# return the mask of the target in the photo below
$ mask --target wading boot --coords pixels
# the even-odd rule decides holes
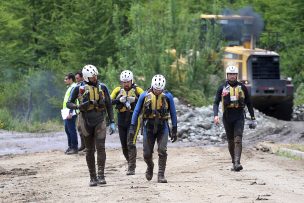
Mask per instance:
[[[235,154],[234,171],[238,171],[237,172],[243,169],[242,165],[240,163],[241,156],[242,150],[242,142],[241,138],[237,136],[235,142]]]
[[[136,148],[135,146],[130,146],[128,150],[129,154],[129,158],[128,167],[127,175],[135,175],[136,161],[136,157],[137,153]]]
[[[106,155],[104,150],[98,150],[97,163],[98,168],[97,175],[98,173],[97,182],[99,184],[106,184],[104,173],[105,165]]]
[[[97,186],[96,169],[95,165],[95,161],[94,150],[91,150],[87,152],[86,155],[87,166],[88,166],[90,177],[90,181],[89,185],[90,187],[95,186]]]
[[[104,176],[98,176],[97,179],[97,184],[106,184],[106,181]]]
[[[147,169],[145,175],[147,180],[150,181],[152,179],[153,175],[154,164],[152,158],[150,159],[145,159],[145,161],[147,165]]]
[[[97,186],[97,180],[96,175],[95,177],[91,177],[89,184],[90,188],[91,187]]]
[[[164,175],[166,166],[167,157],[165,156],[159,156],[159,164],[158,179],[158,183],[167,183],[167,180]]]
[[[234,171],[235,158],[234,149],[234,144],[235,146],[234,141],[233,139],[228,139],[228,148],[231,158],[232,162],[232,166],[231,171]]]

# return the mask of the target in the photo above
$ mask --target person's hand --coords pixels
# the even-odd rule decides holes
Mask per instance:
[[[71,119],[73,114],[71,113],[70,112],[66,119]]]
[[[257,126],[257,122],[254,117],[252,117],[250,122],[249,125],[250,130],[251,129],[255,129]]]
[[[177,139],[177,127],[173,127],[172,130],[170,138],[171,138],[171,142],[174,143]]]
[[[119,99],[119,100],[121,103],[125,103],[127,100],[127,96],[121,96]]]
[[[83,111],[86,109],[85,106],[85,104],[86,106],[88,102],[84,102],[86,103],[82,103],[76,106],[76,109],[80,109],[78,110]]]
[[[127,99],[130,103],[134,103],[135,101],[135,97],[127,97]]]
[[[115,133],[116,130],[115,123],[111,123],[110,126],[110,134],[111,136],[114,132]]]
[[[214,124],[218,125],[220,121],[219,118],[219,116],[215,116],[214,119]]]

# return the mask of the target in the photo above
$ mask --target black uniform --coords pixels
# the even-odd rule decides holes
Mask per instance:
[[[112,104],[117,106],[116,107],[117,111],[118,109],[117,119],[118,117],[118,125],[119,135],[121,143],[123,153],[128,163],[128,170],[127,175],[133,175],[135,174],[136,162],[137,151],[136,146],[136,134],[131,134],[129,133],[129,129],[131,122],[132,115],[139,96],[143,91],[141,88],[134,84],[131,85],[133,86],[129,89],[131,90],[126,90],[120,87],[116,87],[111,94]],[[129,107],[130,109],[127,108],[127,102],[121,103],[119,98],[123,96],[134,97],[135,99],[134,103],[129,103]],[[137,127],[137,122],[136,125]]]
[[[244,108],[246,105],[251,116],[252,120],[254,120],[254,113],[249,94],[246,86],[239,82],[231,83],[227,81],[227,82],[219,87],[216,94],[213,106],[214,116],[218,116],[218,110],[219,104],[222,100],[223,110],[223,122],[227,137],[228,143],[228,148],[231,156],[233,167],[236,171],[243,169],[240,163],[242,148],[242,137],[244,128],[245,116],[244,112]],[[240,98],[231,97],[231,91],[238,91],[239,97]]]
[[[79,86],[75,87],[67,103],[67,108],[75,109],[79,107],[80,113],[80,120],[79,122],[81,130],[84,136],[85,145],[86,149],[86,159],[90,175],[91,180],[90,185],[93,186],[96,182],[101,184],[105,184],[104,173],[105,164],[106,156],[105,148],[106,130],[106,112],[111,123],[114,123],[114,119],[112,106],[110,97],[109,92],[106,86],[98,81],[96,84],[84,82],[84,86]],[[96,147],[97,153],[98,178],[96,179],[95,159],[94,152]],[[88,89],[86,94],[82,95],[79,90],[84,87]],[[75,105],[77,97],[80,102],[79,106]],[[84,97],[80,99],[80,97]]]

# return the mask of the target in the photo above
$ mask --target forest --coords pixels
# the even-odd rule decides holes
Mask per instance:
[[[259,47],[275,51],[280,54],[280,67],[282,77],[291,77],[295,88],[295,105],[304,104],[304,67],[303,63],[304,53],[304,1],[300,0],[285,1],[281,0],[159,0],[26,0],[5,1],[0,2],[0,73],[2,77],[0,84],[0,129],[34,131],[43,125],[50,126],[54,123],[60,123],[60,111],[64,94],[66,88],[63,81],[64,77],[67,73],[79,71],[85,64],[93,64],[98,68],[100,81],[106,84],[111,92],[119,83],[119,75],[122,70],[129,69],[134,73],[136,83],[145,89],[150,86],[151,78],[158,73],[165,75],[167,82],[166,88],[181,100],[194,106],[200,106],[212,104],[217,86],[225,80],[221,59],[221,48],[226,43],[220,40],[219,35],[208,32],[201,33],[200,14],[223,14],[228,13],[239,14],[243,11],[251,11],[260,16],[263,21],[262,31],[257,42]],[[203,35],[205,43],[201,41]]]

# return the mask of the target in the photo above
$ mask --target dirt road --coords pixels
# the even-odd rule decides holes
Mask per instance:
[[[168,180],[168,184],[160,184],[156,182],[156,169],[152,181],[148,182],[144,179],[145,165],[142,158],[142,149],[138,149],[136,176],[126,176],[126,165],[120,149],[111,148],[107,150],[106,177],[108,185],[89,188],[88,183],[89,179],[84,154],[65,156],[62,151],[44,152],[15,155],[5,155],[0,157],[0,202],[131,202],[258,202],[262,201],[271,202],[304,202],[304,161],[297,161],[258,151],[248,147],[244,151],[242,161],[244,168],[243,172],[231,172],[229,159],[226,147],[182,147],[177,144],[174,148],[171,144],[168,150],[169,155],[166,175]]]

